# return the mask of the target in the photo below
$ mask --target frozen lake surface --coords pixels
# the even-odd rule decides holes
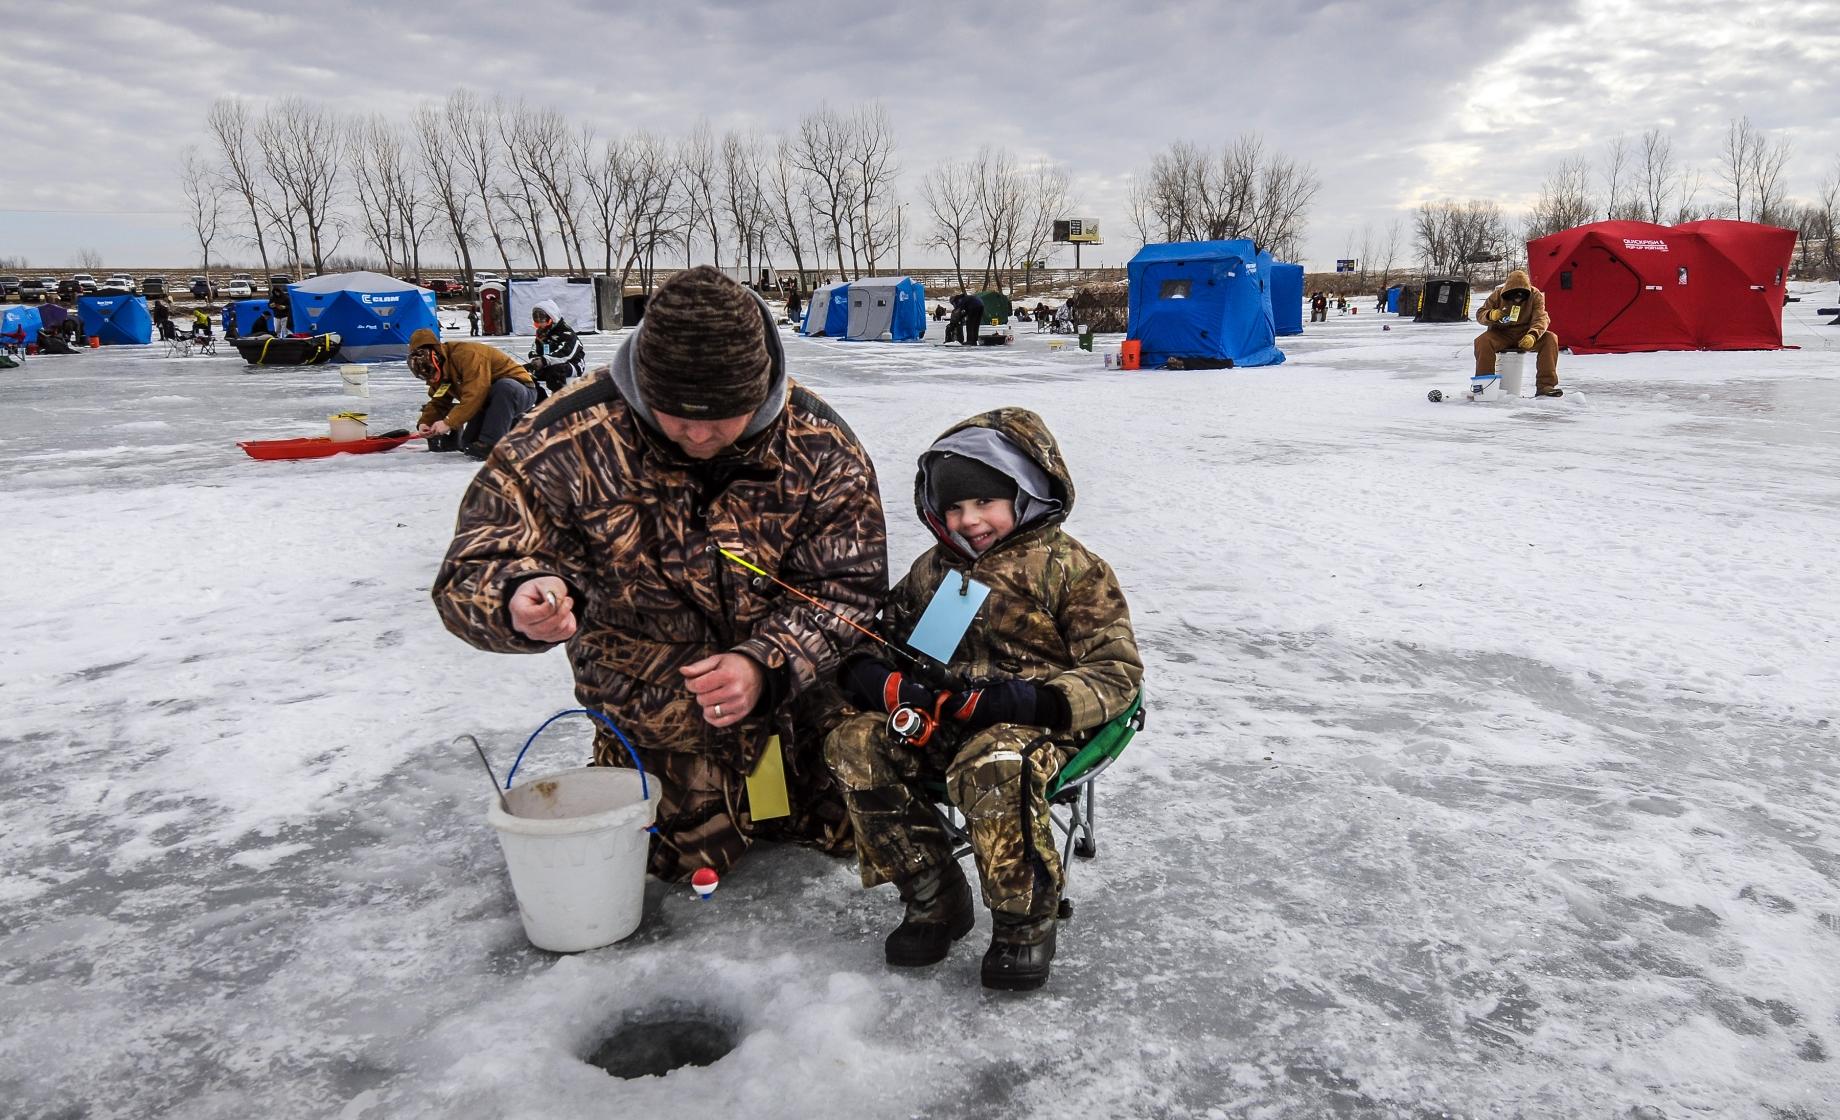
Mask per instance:
[[[1121,374],[1031,333],[1005,351],[788,339],[791,368],[849,419],[881,469],[897,572],[927,543],[910,505],[913,458],[951,421],[999,404],[1036,408],[1060,437],[1082,496],[1069,528],[1119,570],[1147,662],[1151,725],[1101,785],[1099,859],[1075,865],[1053,981],[1035,997],[997,997],[976,983],[988,919],[937,969],[891,973],[880,952],[899,907],[891,889],[862,892],[851,865],[798,849],[758,848],[709,901],[651,883],[642,932],[616,947],[562,959],[526,945],[486,813],[484,775],[452,737],[473,732],[504,765],[545,715],[573,704],[564,654],[512,658],[475,652],[444,632],[426,596],[471,465],[416,449],[295,464],[251,462],[234,441],[321,433],[328,412],[368,407],[378,430],[411,423],[422,390],[400,363],[373,368],[368,402],[344,397],[336,369],[249,371],[234,357],[163,360],[154,348],[47,358],[1,374],[0,487],[16,570],[0,589],[10,639],[0,651],[0,1100],[8,1117],[970,1117],[1840,1117],[1840,592],[1840,329],[1813,324],[1831,284],[1789,308],[1791,351],[1564,358],[1565,399],[1494,406],[1426,402],[1466,380],[1473,329],[1359,314],[1312,326],[1276,369]],[[714,1065],[621,1082],[583,1060],[625,1018],[686,1005],[724,1019],[741,1043]],[[533,751],[534,774],[584,757],[585,723]]]

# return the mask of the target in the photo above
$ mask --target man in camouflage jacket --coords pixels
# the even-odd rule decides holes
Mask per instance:
[[[819,397],[789,379],[771,312],[753,295],[712,268],[684,271],[661,287],[612,364],[556,395],[501,441],[463,498],[456,532],[432,592],[447,628],[480,649],[534,654],[566,641],[580,703],[615,720],[661,787],[651,871],[679,880],[704,865],[723,871],[758,837],[798,839],[838,852],[850,846],[849,822],[820,753],[819,695],[858,634],[837,615],[864,623],[873,617],[887,586],[885,523],[871,461],[847,426]],[[791,815],[757,822],[745,790],[775,734],[782,750]],[[722,557],[720,548],[734,553],[826,604],[820,609]],[[617,739],[598,727],[595,763],[630,765]]]
[[[883,630],[893,641],[905,640],[937,590],[948,595],[968,577],[991,589],[947,667],[964,682],[988,682],[975,698],[968,690],[947,699],[938,728],[924,745],[903,742],[889,733],[889,713],[904,702],[934,707],[899,670],[858,653],[844,673],[846,691],[861,711],[839,724],[826,739],[826,755],[846,791],[865,887],[893,881],[907,905],[906,919],[884,946],[890,964],[934,964],[972,925],[968,888],[923,785],[943,778],[950,801],[965,814],[987,905],[994,913],[993,944],[984,964],[984,983],[991,987],[1029,988],[1045,982],[1063,876],[1048,817],[1046,789],[1059,768],[1096,730],[1127,709],[1142,683],[1142,665],[1124,596],[1111,567],[1061,528],[1074,502],[1074,488],[1057,443],[1039,416],[1021,408],[1003,408],[973,417],[949,429],[921,459],[915,490],[916,510],[940,542],[917,559],[884,607]],[[949,461],[969,458],[1013,493],[1014,530],[982,548],[948,528],[945,508],[957,498],[942,482]]]

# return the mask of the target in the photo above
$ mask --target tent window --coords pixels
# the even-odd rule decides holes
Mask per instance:
[[[1682,266],[1677,269],[1677,284],[1684,286],[1688,283],[1688,267]]]
[[[1780,268],[1775,271],[1774,278],[1774,285],[1779,286],[1783,283],[1783,272]]]
[[[1191,281],[1186,279],[1167,280],[1162,283],[1159,294],[1160,299],[1185,299],[1190,297],[1191,287]]]
[[[1571,290],[1573,287],[1573,272],[1568,270],[1560,272],[1560,288],[1563,290]]]
[[[1437,291],[1436,302],[1441,304],[1449,302],[1451,291],[1450,287],[1446,286],[1438,286]]]

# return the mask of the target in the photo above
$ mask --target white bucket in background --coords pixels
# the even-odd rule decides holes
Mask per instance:
[[[364,422],[334,415],[329,417],[331,442],[351,442],[366,439],[367,428]]]
[[[368,368],[361,364],[343,364],[339,368],[345,395],[368,397]]]
[[[639,771],[612,767],[587,767],[551,774],[518,786],[504,794],[513,815],[508,815],[494,799],[488,809],[488,822],[498,834],[528,940],[537,947],[556,952],[577,952],[608,945],[633,933],[640,923],[649,839],[656,801],[645,797]]]
[[[1522,397],[1523,369],[1528,356],[1523,352],[1517,350],[1512,352],[1505,352],[1497,357],[1497,365],[1502,395],[1510,400]]]

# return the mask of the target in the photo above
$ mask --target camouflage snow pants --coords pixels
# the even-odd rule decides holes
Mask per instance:
[[[791,816],[755,823],[747,806],[746,777],[710,756],[685,752],[637,749],[658,805],[647,871],[665,881],[685,881],[696,870],[707,865],[722,876],[758,839],[799,842],[839,856],[851,851],[850,821],[835,782],[819,755],[815,733],[802,751],[786,750],[785,761]],[[631,766],[626,750],[603,728],[596,728],[594,765]]]
[[[986,905],[994,912],[1038,918],[1055,913],[1064,880],[1049,818],[1045,789],[1073,749],[1045,737],[1041,728],[1002,724],[962,738],[943,726],[926,748],[913,749],[890,736],[883,714],[857,713],[835,728],[825,740],[825,757],[842,787],[854,830],[864,886],[905,879],[953,859],[951,843],[931,807],[924,783],[944,781],[949,801],[965,815]],[[1029,779],[1024,790],[1024,751]]]

